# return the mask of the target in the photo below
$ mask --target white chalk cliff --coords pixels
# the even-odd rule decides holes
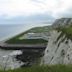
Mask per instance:
[[[61,33],[61,32],[56,31],[58,30],[51,30],[50,33],[51,35],[48,41],[48,44],[46,49],[44,53],[44,57],[42,59],[41,63],[44,64],[72,64],[72,41],[69,39],[64,37],[66,36],[64,35],[61,37],[60,38],[57,42],[57,40]],[[63,41],[62,42],[62,40],[63,40]]]

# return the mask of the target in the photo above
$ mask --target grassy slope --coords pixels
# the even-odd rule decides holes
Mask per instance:
[[[72,40],[72,25],[71,27],[63,28],[61,30],[66,36],[67,38]]]
[[[66,65],[53,65],[51,66],[38,66],[28,67],[22,68],[11,70],[5,71],[8,72],[72,72],[72,65],[64,66]],[[4,71],[0,71],[1,72],[6,72]]]
[[[21,40],[19,40],[19,37],[23,36],[24,34],[32,32],[36,33],[47,32],[48,32],[49,28],[50,27],[46,26],[44,27],[39,27],[33,28],[27,31],[16,36],[6,41],[6,43],[15,43],[13,44],[18,43],[16,44],[23,43],[29,43],[27,44],[32,43],[30,44],[34,43],[32,44],[37,43],[35,44],[40,43],[47,43],[47,41],[41,39],[37,40],[36,39],[34,40],[30,40],[30,41],[25,39]]]
[[[40,39],[28,39],[20,40],[17,39],[13,40],[9,40],[8,43],[11,44],[42,44],[42,43],[46,44],[48,42],[46,40]]]
[[[72,26],[68,26],[70,27],[59,27],[55,29],[59,32],[61,32],[61,33],[57,39],[57,41],[62,37],[65,35],[65,37],[64,41],[66,38],[72,40]]]
[[[58,48],[60,46],[60,44],[66,40],[66,42],[65,42],[67,44],[69,39],[72,41],[72,26],[64,26],[64,27],[59,27],[54,30],[57,30],[58,32],[61,32],[60,34],[55,42],[56,44],[58,41],[60,42],[58,43]],[[60,39],[61,39],[61,40]],[[67,39],[67,40],[66,39]],[[60,40],[60,41],[59,40]]]

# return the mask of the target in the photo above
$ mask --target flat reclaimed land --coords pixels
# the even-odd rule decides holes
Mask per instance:
[[[18,35],[13,37],[13,38],[8,39],[10,40],[5,41],[5,43],[12,44],[47,44],[48,41],[40,38],[41,39],[18,39],[28,33],[39,33],[37,34],[42,33],[48,33],[49,29],[49,26],[45,26],[43,27],[36,27],[29,30]]]
[[[21,40],[17,39],[12,39],[7,41],[6,42],[6,43],[11,44],[44,44],[42,43],[46,44],[48,42],[46,40],[40,39],[25,39]]]

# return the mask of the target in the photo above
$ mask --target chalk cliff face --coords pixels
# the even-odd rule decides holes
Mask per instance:
[[[42,64],[72,64],[72,41],[69,39],[64,37],[66,36],[64,34],[63,36],[58,39],[60,40],[57,40],[61,33],[61,30],[59,33],[57,30],[53,30],[49,33],[51,34],[49,38],[47,47],[45,51],[44,56],[42,59]]]
[[[54,23],[53,22],[53,27],[64,26],[68,26],[72,24],[72,18],[59,18],[61,19],[56,19]]]

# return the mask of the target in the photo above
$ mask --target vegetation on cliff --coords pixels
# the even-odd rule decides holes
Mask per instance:
[[[60,32],[60,35],[58,37],[55,43],[57,43],[59,41],[59,43],[58,43],[58,47],[59,47],[60,43],[64,42],[65,40],[67,41],[65,43],[67,44],[69,39],[72,41],[72,26],[61,27],[63,26],[56,28],[57,31]],[[61,40],[60,39],[61,39]],[[60,40],[60,41],[59,40]]]
[[[47,44],[47,41],[42,39],[25,39],[21,40],[17,39],[15,39],[7,41],[8,44]]]
[[[68,39],[72,40],[72,26],[68,26],[70,27],[61,27],[56,29],[59,31],[61,31],[61,36],[65,35]]]

